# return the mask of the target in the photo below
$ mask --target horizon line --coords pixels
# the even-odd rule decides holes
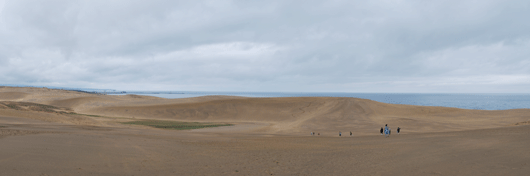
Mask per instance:
[[[23,87],[38,88],[44,88],[61,90],[78,91],[104,93],[107,91],[111,91],[107,93],[122,93],[120,92],[126,93],[130,92],[131,93],[144,93],[148,94],[160,92],[171,93],[173,92],[178,93],[178,92],[199,93],[203,92],[206,93],[267,93],[299,93],[303,94],[310,93],[348,93],[371,94],[530,94],[530,93],[525,93],[521,92],[511,93],[486,92],[475,93],[467,92],[343,92],[345,91],[327,92],[323,91],[319,92],[302,91],[298,92],[290,91],[226,91],[204,90],[195,91],[187,90],[120,90],[114,89],[92,88],[74,88],[70,87],[50,86],[33,86],[27,85],[5,84],[0,84],[0,87],[18,87],[25,88]]]

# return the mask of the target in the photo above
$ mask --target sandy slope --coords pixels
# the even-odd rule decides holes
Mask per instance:
[[[154,97],[130,95],[124,96],[101,95],[50,89],[0,87],[0,171],[9,175],[39,175],[43,174],[56,175],[104,175],[108,174],[129,175],[307,175],[509,175],[526,175],[530,170],[529,133],[530,109],[495,111],[470,110],[451,108],[387,104],[364,99],[311,97],[283,98],[253,98],[222,96],[214,96],[180,99],[166,99]],[[118,124],[133,118],[235,123],[235,126],[183,131],[165,130]],[[26,102],[56,106],[58,111],[40,111],[31,106],[21,109],[10,108],[10,103],[28,104]],[[398,126],[403,128],[403,134],[385,138],[378,135],[379,128],[386,123],[394,129]],[[97,117],[59,112],[71,112],[106,116]],[[322,136],[309,136],[310,131],[319,132]],[[345,137],[338,138],[338,131],[342,131]],[[349,137],[349,131],[354,132],[354,137]]]
[[[46,104],[61,107],[69,108],[76,112],[86,114],[93,114],[116,117],[181,120],[190,121],[227,122],[252,123],[261,124],[262,128],[253,129],[258,133],[298,135],[305,135],[311,131],[320,132],[325,135],[335,135],[340,131],[351,131],[358,135],[371,135],[386,123],[393,128],[401,127],[404,132],[434,132],[468,130],[501,127],[507,126],[522,122],[530,121],[530,109],[506,110],[502,111],[470,110],[451,108],[388,104],[364,99],[350,98],[305,97],[287,98],[253,98],[222,96],[214,96],[179,99],[166,99],[155,97],[131,95],[122,96],[89,94],[69,91],[45,89],[41,88],[15,88],[5,87],[0,89],[2,99]]]
[[[21,92],[0,92],[0,100],[5,100],[14,101],[21,100],[27,96],[28,94],[29,96],[29,94]]]
[[[294,98],[237,98],[227,97],[224,99],[199,102],[158,104],[154,105],[126,106],[99,107],[85,111],[86,113],[113,116],[120,116],[142,118],[173,119],[177,120],[200,121],[247,122],[258,122],[272,124],[265,129],[258,131],[263,132],[289,134],[305,134],[311,131],[322,132],[326,134],[333,133],[333,135],[339,131],[353,131],[357,134],[362,135],[374,134],[382,125],[389,124],[395,128],[400,127],[409,132],[436,132],[500,127],[530,120],[528,114],[530,110],[484,111],[437,107],[426,107],[402,105],[394,105],[376,102],[368,100],[351,98],[304,98],[300,97]]]

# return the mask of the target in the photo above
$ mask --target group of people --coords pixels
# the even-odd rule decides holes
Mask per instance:
[[[339,131],[339,138],[342,134],[341,131]],[[354,135],[353,134],[350,130],[350,136]]]
[[[342,136],[342,134],[340,130],[339,132],[339,136]],[[312,137],[314,135],[316,134],[314,133],[315,132],[311,132]],[[350,130],[350,136],[353,136],[353,134]],[[320,133],[319,133],[316,135],[320,135]]]
[[[381,127],[380,131],[381,135],[385,134],[385,137],[389,137],[391,133],[391,129],[388,126],[388,124],[385,124],[385,128]],[[399,126],[397,129],[397,133],[400,134],[401,129]],[[339,137],[343,136],[342,135],[342,133],[340,130],[339,132]],[[313,132],[311,132],[312,137],[314,135],[316,134]],[[350,136],[353,136],[353,134],[350,130]],[[320,135],[320,133],[317,134]]]
[[[385,137],[389,137],[391,133],[391,129],[389,128],[387,124],[386,123],[384,129],[382,126],[380,130],[381,135],[383,135],[384,133]],[[401,129],[399,126],[397,129],[397,133],[400,134]]]

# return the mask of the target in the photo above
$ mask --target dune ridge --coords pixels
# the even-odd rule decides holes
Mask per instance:
[[[24,98],[28,95],[27,93],[19,92],[0,92],[0,101],[14,101],[19,100]]]
[[[465,175],[527,175],[530,171],[530,155],[528,151],[530,130],[530,109],[493,111],[387,104],[364,99],[320,97],[272,98],[255,98],[224,96],[212,96],[178,99],[167,99],[138,95],[115,96],[39,88],[22,88],[0,87],[0,92],[10,100],[0,100],[0,172],[4,175],[269,175]],[[190,130],[172,130],[125,123],[150,119],[154,120],[231,123],[236,125]],[[379,135],[379,130],[385,123],[395,130],[398,126],[402,128],[402,135],[393,134],[387,138]],[[311,131],[322,134],[319,136],[310,136]],[[342,131],[342,137],[338,137],[338,131]]]
[[[17,97],[19,101],[33,102],[71,109],[77,113],[116,117],[143,119],[156,119],[205,122],[247,123],[261,124],[250,129],[246,128],[246,132],[273,134],[304,135],[312,131],[317,131],[324,134],[333,135],[339,131],[351,131],[358,135],[375,135],[379,128],[387,124],[394,128],[401,127],[404,132],[433,132],[456,131],[502,127],[524,122],[530,120],[530,109],[498,110],[473,110],[443,107],[416,106],[410,105],[388,104],[365,99],[336,97],[293,97],[271,98],[255,98],[228,96],[211,96],[177,99],[166,99],[157,97],[133,95],[106,95],[40,88],[7,88],[0,89],[5,97]]]
[[[501,127],[530,119],[529,115],[530,111],[525,109],[494,111],[474,110],[440,107],[432,107],[388,104],[362,99],[352,98],[299,97],[295,98],[244,98],[216,100],[196,103],[182,103],[158,105],[126,106],[101,107],[90,109],[88,113],[112,116],[123,116],[141,118],[166,119],[192,121],[237,122],[254,122],[269,123],[268,130],[261,129],[260,132],[266,131],[273,133],[300,134],[312,131],[318,131],[327,133],[341,131],[354,131],[358,134],[378,134],[373,132],[385,124],[389,124],[394,128],[400,127],[405,129],[409,132],[431,132],[454,131]]]

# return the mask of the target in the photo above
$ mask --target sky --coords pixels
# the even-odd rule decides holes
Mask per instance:
[[[146,0],[89,0],[85,1],[65,0],[0,0],[0,84],[19,84],[35,86],[75,87],[126,90],[218,91],[271,92],[345,92],[368,93],[530,93],[530,1],[522,0],[505,1],[499,0],[446,0],[442,1],[398,0],[367,1],[363,0],[296,1],[278,0],[257,1],[253,0],[170,1]]]

